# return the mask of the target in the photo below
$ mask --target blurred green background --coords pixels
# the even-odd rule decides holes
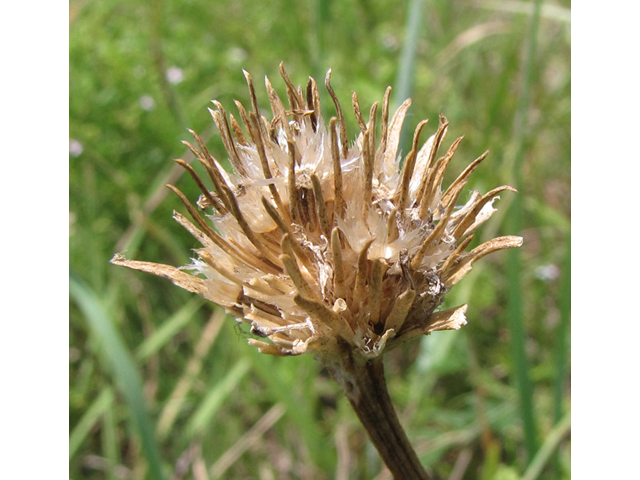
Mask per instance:
[[[70,4],[70,479],[384,479],[388,477],[345,398],[310,356],[275,358],[260,354],[246,344],[247,332],[213,306],[164,280],[108,264],[114,252],[125,252],[128,258],[185,265],[197,242],[171,219],[172,210],[184,208],[162,185],[173,182],[193,200],[200,192],[170,160],[187,156],[181,140],[189,138],[187,127],[202,133],[216,158],[226,158],[207,108],[213,98],[235,113],[234,99],[250,102],[241,68],[252,73],[263,108],[269,105],[261,82],[266,73],[281,95],[284,90],[277,66],[282,60],[295,84],[305,84],[310,74],[321,82],[328,68],[333,68],[332,84],[346,111],[356,90],[364,112],[392,85],[394,107],[410,96],[414,100],[404,129],[410,132],[423,117],[432,119],[423,138],[434,132],[439,111],[451,122],[445,146],[458,136],[466,135],[449,169],[449,181],[487,148],[492,153],[471,178],[470,188],[486,191],[503,184],[516,185],[520,194],[507,194],[496,204],[500,211],[481,229],[478,242],[497,235],[520,234],[526,239],[523,248],[486,257],[448,296],[447,306],[469,303],[468,325],[458,332],[438,332],[387,356],[387,375],[392,398],[423,463],[444,479],[570,479],[569,317],[570,313],[570,1],[536,2],[501,0],[387,0],[272,2],[180,0],[148,1],[72,0]],[[351,134],[358,130],[354,117],[346,115]],[[322,91],[325,111],[332,113],[329,96]]]

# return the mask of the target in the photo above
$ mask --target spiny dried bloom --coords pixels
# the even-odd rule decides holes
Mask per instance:
[[[486,156],[486,152],[473,162],[443,191],[442,182],[444,173],[463,137],[456,139],[442,157],[437,156],[449,123],[441,114],[437,131],[420,147],[419,136],[427,121],[420,122],[415,131],[411,149],[401,164],[398,150],[402,125],[411,102],[407,99],[389,120],[390,86],[386,91],[381,105],[380,138],[376,140],[378,102],[371,108],[366,122],[355,93],[351,100],[360,131],[354,144],[349,143],[343,111],[331,86],[329,71],[324,82],[338,114],[324,125],[316,82],[311,77],[305,90],[295,88],[281,65],[289,104],[286,108],[267,78],[266,86],[273,115],[271,120],[261,116],[251,76],[246,73],[252,108],[248,110],[236,101],[242,125],[215,100],[212,112],[234,172],[228,174],[193,131],[197,146],[185,142],[204,167],[215,190],[210,190],[186,161],[176,160],[193,178],[203,193],[197,203],[200,210],[213,209],[205,219],[182,193],[172,186],[196,224],[176,212],[173,217],[202,244],[191,266],[182,268],[129,260],[117,254],[111,262],[166,277],[179,286],[215,302],[251,326],[251,332],[264,340],[249,339],[261,352],[276,355],[294,355],[311,352],[328,359],[345,346],[371,359],[407,340],[439,330],[458,329],[464,324],[467,305],[436,312],[446,292],[471,270],[473,263],[493,251],[522,245],[521,237],[501,236],[466,252],[476,228],[492,215],[494,199],[510,186],[501,186],[483,195],[474,190],[465,205],[455,207],[473,171]]]

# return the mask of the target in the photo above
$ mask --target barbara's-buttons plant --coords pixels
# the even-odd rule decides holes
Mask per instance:
[[[501,186],[485,194],[473,191],[465,204],[456,206],[470,175],[486,156],[486,152],[470,164],[446,189],[442,185],[443,175],[462,138],[456,139],[442,156],[437,156],[449,123],[441,114],[437,131],[421,146],[419,141],[426,119],[416,127],[411,149],[402,162],[398,150],[403,122],[411,102],[406,100],[389,120],[390,86],[386,91],[380,108],[376,102],[365,119],[354,92],[351,104],[361,131],[353,144],[349,142],[343,111],[330,84],[330,70],[324,82],[338,114],[325,124],[316,82],[311,77],[305,89],[293,85],[281,64],[280,69],[286,86],[288,107],[265,79],[273,118],[267,119],[260,112],[251,76],[245,72],[251,100],[250,110],[236,101],[240,122],[215,100],[212,112],[234,172],[226,172],[195,133],[196,146],[185,142],[207,171],[212,191],[185,160],[176,160],[191,175],[202,192],[195,207],[178,189],[168,184],[184,204],[193,222],[175,211],[174,218],[202,244],[192,265],[183,268],[113,257],[113,263],[168,278],[177,285],[217,303],[240,321],[248,323],[256,337],[248,340],[263,353],[280,356],[312,353],[325,365],[345,393],[395,479],[428,479],[398,420],[386,388],[382,359],[384,353],[410,340],[438,330],[458,329],[465,324],[466,305],[438,312],[445,294],[471,270],[473,263],[493,251],[520,246],[523,239],[513,236],[498,237],[467,251],[477,227],[492,216],[494,199],[510,186]]]

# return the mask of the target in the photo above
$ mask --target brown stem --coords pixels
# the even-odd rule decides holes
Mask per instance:
[[[388,393],[384,373],[382,358],[367,359],[351,352],[337,362],[335,358],[326,364],[334,379],[341,387],[368,433],[371,440],[385,463],[396,480],[433,480],[421,464],[406,435],[400,423]]]

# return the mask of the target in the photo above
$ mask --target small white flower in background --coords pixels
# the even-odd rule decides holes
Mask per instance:
[[[70,348],[69,349],[69,362],[72,363],[78,361],[81,357],[82,356],[81,351],[77,348],[72,347]]]
[[[150,111],[154,109],[155,107],[155,101],[151,96],[147,95],[144,95],[139,98],[139,103],[141,108],[146,111]]]
[[[71,236],[75,233],[76,229],[75,227],[76,225],[76,215],[73,211],[69,211],[69,236]]]
[[[165,75],[168,82],[174,84],[178,84],[184,80],[184,74],[182,70],[178,67],[172,66],[166,70]]]
[[[390,35],[385,35],[382,40],[384,47],[391,51],[396,51],[399,47],[399,43],[397,39],[394,35],[388,34]]]
[[[243,62],[248,56],[248,52],[240,47],[235,46],[230,48],[227,52],[227,59],[230,63],[235,64],[239,64]]]
[[[70,139],[69,142],[69,154],[73,157],[77,157],[83,153],[83,148],[82,144],[78,141],[74,139]]]
[[[140,65],[136,65],[133,69],[133,75],[137,78],[141,78],[145,76],[146,72],[146,70],[144,66]]]
[[[550,281],[554,280],[558,277],[560,273],[560,269],[556,265],[552,264],[542,265],[536,268],[534,273],[535,277],[543,281]]]

